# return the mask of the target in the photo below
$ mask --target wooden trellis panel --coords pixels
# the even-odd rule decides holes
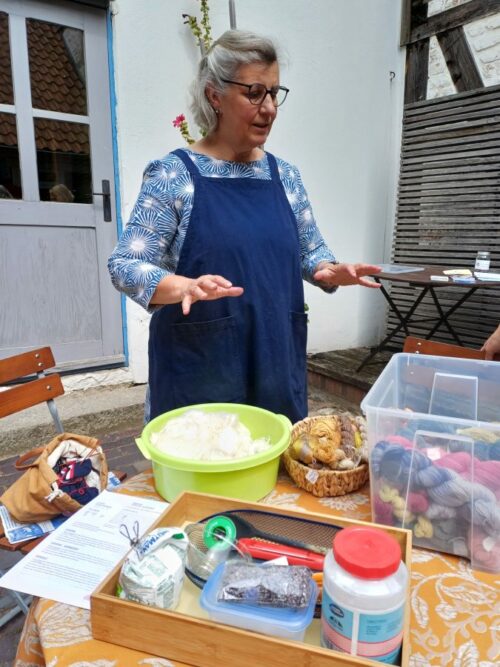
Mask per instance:
[[[405,104],[396,226],[393,243],[393,261],[404,264],[446,265],[452,268],[473,268],[477,250],[490,250],[492,258],[491,268],[500,272],[500,85],[431,100]],[[500,289],[481,289],[449,319],[465,344],[478,348],[500,321]],[[391,294],[397,305],[406,311],[414,301],[416,293],[412,287],[392,283]],[[440,300],[445,307],[454,304],[463,293],[462,289],[439,287]],[[423,301],[418,311],[422,317],[434,317],[436,312],[430,297]],[[445,328],[439,330],[433,338],[447,342],[453,342]],[[424,324],[412,327],[413,335],[424,336],[430,327]],[[388,329],[392,328],[397,321],[389,314]],[[402,343],[403,333],[398,342]]]

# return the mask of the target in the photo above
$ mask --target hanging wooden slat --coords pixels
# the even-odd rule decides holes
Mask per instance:
[[[470,99],[455,103],[448,106],[437,112],[433,106],[428,109],[422,109],[413,114],[408,116],[408,124],[425,120],[428,118],[431,125],[435,119],[445,118],[452,115],[460,110],[465,110],[469,109],[479,111],[486,111],[496,110],[498,113],[498,104],[500,95],[495,95],[479,104],[475,96]]]
[[[455,130],[458,132],[463,129],[468,129],[476,127],[484,127],[490,125],[497,125],[500,121],[500,116],[493,116],[495,117],[484,118],[480,118],[476,120],[468,119],[461,122],[446,123],[439,126],[426,126],[425,123],[420,124],[419,128],[415,130],[417,123],[407,130],[407,136],[410,137],[426,136],[430,134],[436,134]]]
[[[430,179],[423,177],[419,179],[401,179],[401,183],[399,187],[399,192],[407,192],[425,190],[431,190],[435,192],[444,187],[451,189],[474,188],[490,190],[498,190],[500,183],[500,179],[488,178],[485,174],[483,178],[478,178],[474,180],[468,180],[467,175],[455,175],[451,181],[449,177],[437,177]]]
[[[496,206],[495,202],[500,202],[499,193],[494,191],[490,193],[468,194],[457,194],[452,191],[447,191],[442,195],[431,192],[422,191],[420,195],[415,193],[400,193],[399,198],[402,205],[417,204],[421,207],[438,204],[455,205],[460,202],[478,202],[479,205],[485,202],[494,202],[489,206]]]
[[[416,149],[432,145],[436,146],[443,145],[453,145],[462,139],[465,141],[479,145],[500,136],[500,123],[496,124],[491,124],[482,128],[478,128],[462,129],[458,131],[434,132],[432,136],[418,135],[411,137],[406,137],[403,144],[403,148],[414,146]]]
[[[419,164],[424,168],[434,162],[441,166],[447,161],[452,164],[462,163],[462,158],[468,160],[480,158],[488,160],[488,158],[493,162],[498,163],[498,150],[484,148],[486,149],[477,149],[473,154],[466,151],[458,152],[452,155],[448,154],[442,154],[437,152],[433,155],[425,156],[405,157],[406,163],[410,165],[415,164]]]
[[[402,145],[403,150],[411,149],[414,150],[419,150],[432,147],[433,148],[453,146],[459,143],[461,139],[471,146],[480,146],[483,144],[500,138],[500,123],[497,128],[490,126],[491,131],[477,132],[473,134],[469,135],[462,133],[462,137],[459,135],[454,137],[453,133],[448,133],[441,136],[434,135],[428,138],[424,137],[417,137],[406,139]]]
[[[469,228],[477,232],[481,229],[496,229],[497,222],[495,216],[481,216],[473,221],[468,221],[466,219],[451,215],[441,216],[419,216],[419,222],[416,226],[414,217],[402,218],[398,221],[398,226],[407,227],[406,234],[411,229],[418,233],[421,229],[425,231],[428,228],[444,229],[448,228],[455,229],[462,233],[464,229]],[[395,240],[399,239],[400,235],[396,235]],[[400,238],[404,239],[404,236]]]
[[[448,126],[454,123],[462,123],[473,120],[481,120],[486,118],[495,120],[500,123],[500,110],[498,106],[495,108],[480,109],[473,110],[469,107],[467,112],[464,112],[463,109],[456,109],[454,112],[438,118],[434,118],[431,124],[427,118],[420,120],[416,120],[408,124],[408,130],[411,131],[423,128],[427,129],[431,128],[435,131],[441,131],[449,128],[444,128],[441,126]]]
[[[396,223],[393,241],[392,259],[396,263],[473,269],[477,250],[490,250],[491,268],[500,272],[500,85],[438,99],[415,102],[405,105]],[[480,289],[450,317],[450,322],[465,345],[479,347],[500,322],[500,288],[485,287]],[[425,337],[438,315],[432,297],[428,293],[418,308],[418,321],[410,327],[410,334]],[[407,312],[420,292],[418,288],[402,283],[390,283],[391,297],[402,312]],[[452,307],[465,293],[467,287],[440,286],[435,289],[444,310]],[[447,328],[443,326],[433,335],[433,339],[451,343],[455,342]],[[387,325],[388,332],[400,321],[389,311]],[[402,329],[394,341],[401,345],[406,335]]]
[[[420,169],[430,173],[432,169],[432,173],[439,174],[447,173],[447,168],[452,167],[454,173],[462,173],[466,171],[475,173],[479,173],[476,166],[481,165],[481,173],[488,170],[497,172],[500,162],[500,157],[487,158],[471,157],[462,159],[459,163],[448,162],[448,163],[427,163],[417,159],[412,165],[403,165],[401,169],[401,173],[422,173]]]
[[[405,240],[400,242],[400,247],[404,247],[404,244],[409,242],[413,243],[414,240],[423,240],[432,235],[442,237],[443,233],[447,232],[453,235],[456,231],[456,225],[452,224],[439,226],[427,227],[416,230],[406,231],[405,236]],[[492,233],[493,227],[489,227],[484,224],[485,229],[481,230],[476,227],[471,229],[469,225],[464,225],[465,228],[460,230],[460,244],[470,237],[474,239],[481,237],[487,238],[488,235]]]
[[[491,102],[500,97],[500,92],[497,87],[489,87],[476,91],[469,91],[444,97],[428,99],[413,103],[411,108],[407,107],[405,110],[405,118],[410,119],[416,116],[428,113],[432,116],[437,111],[442,113],[446,113],[450,109],[469,106],[473,106],[478,103],[477,96],[479,91],[481,94],[481,103],[485,104]]]
[[[449,145],[440,147],[439,154],[444,160],[449,156],[450,160],[454,158],[456,153],[462,154],[466,151],[475,156],[490,154],[495,155],[495,151],[499,155],[499,151],[493,150],[499,148],[500,142],[490,141],[479,144],[472,144],[465,142],[461,145]],[[411,157],[417,157],[436,156],[436,147],[430,147],[422,149],[415,149],[412,147],[403,147],[402,153],[411,154]],[[489,153],[485,153],[484,151],[490,151]]]

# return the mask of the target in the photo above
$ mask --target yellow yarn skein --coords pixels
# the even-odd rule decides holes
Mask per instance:
[[[384,484],[379,491],[379,496],[382,501],[392,504],[393,512],[396,517],[406,523],[414,521],[415,515],[406,509],[406,505],[405,500],[401,497],[396,489]]]
[[[417,521],[413,528],[413,531],[416,537],[423,538],[431,538],[433,535],[433,528],[432,524],[428,518],[421,515],[419,516]]]
[[[457,429],[457,433],[461,435],[465,435],[477,440],[491,444],[497,441],[499,437],[497,433],[488,430],[484,428],[476,427],[472,427],[468,428],[462,429]]]

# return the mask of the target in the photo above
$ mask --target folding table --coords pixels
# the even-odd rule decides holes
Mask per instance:
[[[376,347],[372,348],[370,352],[356,369],[358,373],[378,352],[390,348],[389,343],[400,330],[404,329],[406,336],[410,335],[409,327],[413,322],[417,321],[416,312],[425,295],[430,294],[435,305],[437,318],[418,317],[419,324],[426,321],[435,323],[424,338],[429,339],[444,325],[458,345],[463,346],[462,341],[449,320],[450,316],[466,302],[478,289],[500,287],[500,281],[487,281],[475,279],[468,283],[454,282],[451,278],[445,282],[432,280],[431,276],[442,276],[444,271],[452,269],[454,267],[438,266],[421,266],[405,272],[382,271],[372,277],[381,285],[380,290],[399,322]],[[419,288],[420,292],[410,308],[405,313],[398,307],[385,287],[382,281],[405,283],[413,287]],[[438,292],[444,288],[462,290],[464,294],[451,306],[445,309],[438,299]]]

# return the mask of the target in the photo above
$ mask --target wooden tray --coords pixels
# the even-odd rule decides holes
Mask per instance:
[[[312,667],[332,667],[348,665],[363,665],[374,667],[381,663],[319,647],[319,620],[314,620],[304,642],[276,638],[212,622],[196,602],[200,591],[186,578],[179,606],[176,611],[167,611],[116,598],[115,592],[121,566],[121,562],[91,595],[91,618],[93,639],[105,641],[173,660],[177,660],[196,667],[261,667],[266,664],[275,667],[293,667],[297,665]],[[204,494],[185,492],[160,516],[152,528],[163,526],[183,526],[187,523],[196,522],[215,513],[235,509],[253,509],[281,515],[310,519],[331,525],[346,526],[368,524],[343,517],[316,513],[307,513],[266,505],[251,503]],[[411,561],[411,531],[383,526],[378,527],[394,536],[401,546],[404,561],[410,573]],[[408,665],[409,647],[409,596],[406,604],[402,656],[402,666]]]

